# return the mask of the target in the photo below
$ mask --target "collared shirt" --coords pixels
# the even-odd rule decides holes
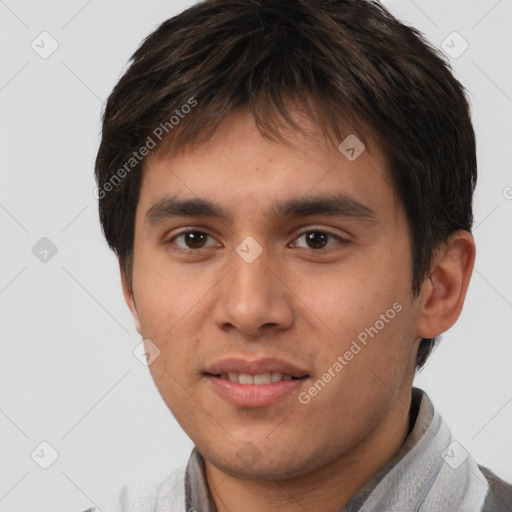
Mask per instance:
[[[400,450],[337,512],[505,512],[512,511],[512,486],[499,478],[488,469],[478,465],[470,454],[457,442],[452,439],[451,433],[425,392],[413,387],[411,410],[411,430]],[[128,490],[125,486],[115,501],[101,507],[102,512],[217,512],[208,487],[205,471],[205,461],[195,447],[186,467],[177,471],[161,483],[151,488]],[[96,512],[94,508],[83,512]]]

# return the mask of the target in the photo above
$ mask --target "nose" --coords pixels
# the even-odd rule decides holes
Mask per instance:
[[[218,328],[223,330],[235,329],[247,336],[260,336],[271,330],[282,330],[290,328],[293,323],[292,292],[286,285],[286,274],[276,261],[270,261],[270,255],[264,250],[255,260],[249,263],[234,250],[231,262],[232,269],[223,281],[219,284],[218,295],[213,314],[214,321]]]

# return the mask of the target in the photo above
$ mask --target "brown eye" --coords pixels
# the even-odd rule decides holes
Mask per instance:
[[[179,239],[183,239],[183,245],[177,243],[178,247],[184,250],[196,250],[201,249],[207,247],[205,244],[209,236],[208,234],[200,231],[186,231],[188,232],[183,232],[177,235],[170,240],[171,243],[175,242]]]
[[[316,249],[320,249],[324,248],[327,243],[328,237],[325,233],[314,231],[306,233],[305,238],[307,243],[311,248]]]
[[[188,247],[193,249],[202,248],[205,242],[207,236],[203,233],[197,232],[189,232],[184,235],[184,240]]]
[[[304,237],[307,247],[296,245],[300,247],[317,251],[326,248],[327,244],[329,243],[329,239],[333,239],[339,243],[345,242],[345,240],[338,236],[325,231],[317,230],[311,230],[303,233],[296,239],[299,240]]]

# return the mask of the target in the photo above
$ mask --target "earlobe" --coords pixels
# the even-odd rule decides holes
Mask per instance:
[[[131,312],[134,319],[135,327],[138,333],[142,336],[141,327],[140,322],[132,289],[127,279],[124,271],[121,265],[119,265],[120,271],[121,283],[124,297],[127,305]]]
[[[433,263],[430,275],[424,282],[420,296],[420,310],[417,325],[417,336],[424,338],[434,338],[447,330],[455,323],[459,316],[463,306],[473,268],[476,251],[473,237],[469,232],[460,230],[456,232],[447,243],[440,248]]]

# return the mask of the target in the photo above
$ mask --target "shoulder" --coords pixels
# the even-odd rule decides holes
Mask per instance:
[[[181,467],[169,473],[164,479],[152,478],[147,478],[140,482],[130,482],[118,485],[116,491],[95,504],[95,506],[79,512],[178,512],[185,511],[185,467]]]
[[[483,466],[479,466],[479,470],[486,479],[489,485],[489,489],[485,501],[484,510],[487,512],[508,512],[512,511],[512,484],[508,483],[500,478],[488,468]]]
[[[186,496],[185,481],[186,469],[185,465],[172,472],[159,486],[157,490],[156,503],[157,507],[155,512],[181,511],[185,512]]]

